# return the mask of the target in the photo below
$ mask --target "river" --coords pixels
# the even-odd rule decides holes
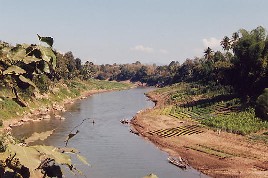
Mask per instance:
[[[68,108],[68,111],[62,114],[66,119],[62,120],[51,119],[51,120],[26,124],[19,128],[12,130],[17,137],[28,136],[35,132],[40,132],[55,129],[54,133],[46,140],[40,144],[59,146],[64,146],[64,141],[66,137],[71,130],[85,119],[90,118],[76,129],[80,131],[75,137],[70,140],[68,146],[73,147],[78,149],[85,158],[89,161],[92,166],[88,167],[75,159],[76,167],[80,169],[88,178],[140,178],[151,173],[155,174],[160,178],[193,178],[208,177],[193,169],[182,170],[167,162],[168,155],[156,147],[150,142],[140,137],[129,132],[129,125],[122,125],[119,121],[122,119],[130,119],[140,110],[153,107],[154,103],[150,101],[145,97],[144,93],[152,89],[148,88],[136,88],[134,89],[96,94],[85,99],[77,101],[76,103]],[[67,173],[67,177],[79,177]],[[91,123],[94,119],[95,124]]]

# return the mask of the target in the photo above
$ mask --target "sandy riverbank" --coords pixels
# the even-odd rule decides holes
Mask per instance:
[[[149,96],[153,101],[157,101],[157,106],[153,109],[144,111],[137,114],[131,121],[132,125],[144,138],[148,139],[161,149],[173,156],[179,156],[188,161],[191,166],[205,174],[214,177],[238,177],[259,178],[268,177],[268,146],[263,143],[250,140],[248,137],[224,132],[217,132],[199,125],[195,122],[190,120],[180,120],[164,115],[160,115],[156,112],[157,108],[161,107],[161,102],[157,96]],[[198,134],[184,135],[167,137],[163,137],[158,134],[152,133],[152,131],[156,131],[162,129],[177,128],[175,127],[185,128],[190,125],[197,125],[198,130],[203,132]]]

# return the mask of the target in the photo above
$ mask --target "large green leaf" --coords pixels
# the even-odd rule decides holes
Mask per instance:
[[[6,55],[10,52],[11,48],[9,47],[3,47],[5,48],[1,49],[1,52]]]
[[[42,59],[39,59],[33,56],[28,56],[24,58],[23,61],[25,64],[29,64],[33,62],[37,62],[41,60]]]
[[[33,146],[33,148],[34,148],[40,152],[40,153],[44,154],[48,157],[53,158],[51,159],[55,159],[55,161],[58,165],[59,164],[71,165],[71,159],[69,155],[62,153],[59,152],[58,149],[52,146],[46,146],[36,145],[38,146]]]
[[[44,62],[43,71],[43,72],[48,73],[50,73],[50,68],[47,62]]]
[[[26,73],[27,72],[23,69],[17,66],[13,65],[14,66],[11,66],[7,69],[4,71],[3,70],[3,75],[13,74],[18,75]]]
[[[10,156],[9,155],[7,152],[1,152],[0,155],[0,160],[3,161]]]
[[[36,133],[36,132],[31,135],[31,136],[26,139],[25,138],[25,143],[27,144],[40,140],[42,141],[46,139],[52,134],[54,130],[50,130],[52,131],[48,131],[40,133]]]
[[[18,61],[24,60],[23,59],[26,55],[26,50],[23,48],[19,47],[15,47],[13,48],[8,52],[7,57],[9,60]]]
[[[38,37],[40,41],[47,43],[48,45],[52,47],[54,42],[53,38],[51,37],[42,37],[37,34]]]
[[[21,81],[29,84],[35,88],[36,89],[38,89],[34,83],[29,79],[25,77],[22,75],[20,75],[19,78]]]
[[[21,164],[27,167],[31,170],[37,169],[41,162],[40,159],[40,153],[35,149],[31,147],[20,146],[11,144],[10,143],[7,147],[7,151],[11,154],[13,155],[16,154],[16,156],[14,157],[18,158]]]
[[[42,59],[47,62],[52,64],[53,69],[55,69],[56,65],[56,56],[51,48],[42,46],[38,46],[38,47],[40,50],[42,55]]]

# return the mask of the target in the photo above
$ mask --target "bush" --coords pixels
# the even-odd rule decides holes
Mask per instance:
[[[44,74],[40,75],[39,75],[33,78],[33,80],[35,84],[41,93],[43,93],[47,92],[51,83],[50,79]]]
[[[263,93],[264,94],[262,94],[257,98],[256,103],[256,109],[255,107],[256,116],[259,117],[264,120],[268,120],[268,88],[266,88]]]

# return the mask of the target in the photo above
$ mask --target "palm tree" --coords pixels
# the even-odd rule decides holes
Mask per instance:
[[[220,43],[225,51],[229,51],[231,46],[229,45],[231,45],[229,37],[225,36],[221,42]]]
[[[205,55],[204,55],[207,60],[210,60],[213,56],[213,52],[211,48],[209,47],[204,51]]]
[[[231,48],[235,48],[234,47],[236,44],[239,38],[239,33],[238,32],[234,32],[232,36],[231,44]]]
[[[239,37],[239,36],[238,32],[234,32],[232,36],[232,41],[237,41]]]

